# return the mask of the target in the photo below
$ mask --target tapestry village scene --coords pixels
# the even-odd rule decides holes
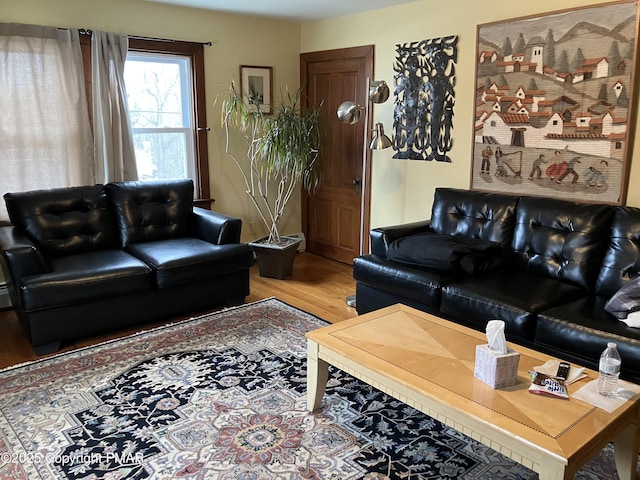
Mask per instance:
[[[629,118],[636,22],[635,5],[611,5],[586,11],[572,11],[541,18],[478,26],[478,37],[476,99],[472,187],[479,190],[566,198],[581,201],[616,203],[620,201],[629,133]]]

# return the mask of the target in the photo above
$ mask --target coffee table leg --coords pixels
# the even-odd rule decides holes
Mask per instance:
[[[318,409],[324,395],[328,378],[328,363],[318,358],[318,344],[311,340],[307,340],[307,406],[308,410],[312,412]]]
[[[636,467],[638,456],[639,441],[638,434],[639,436],[638,426],[635,424],[628,424],[614,439],[614,454],[616,467],[620,480],[636,480]]]
[[[565,465],[559,462],[554,462],[547,459],[542,465],[542,467],[539,473],[539,480],[558,480],[562,479],[567,480],[574,478],[574,474],[570,472]]]

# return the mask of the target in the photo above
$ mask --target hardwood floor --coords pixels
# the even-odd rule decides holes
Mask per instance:
[[[351,318],[357,315],[355,309],[346,305],[346,296],[355,293],[355,281],[352,276],[353,267],[339,262],[330,260],[323,257],[307,253],[297,254],[292,275],[282,280],[271,279],[259,276],[256,265],[252,268],[251,285],[251,294],[247,297],[247,301],[254,301],[272,296],[317,316],[332,323]]]
[[[257,266],[251,268],[251,292],[246,301],[251,302],[271,297],[275,297],[287,303],[333,323],[356,316],[355,309],[346,305],[345,297],[355,292],[355,282],[352,277],[352,266],[307,253],[301,253],[296,256],[293,274],[285,279],[279,280],[260,277]],[[0,368],[37,359],[29,343],[23,334],[16,316],[13,310],[0,311],[0,322],[2,335],[0,335]],[[207,312],[194,312],[183,317],[142,324],[107,334],[78,340],[60,351],[67,351],[135,333],[178,320],[189,318]]]

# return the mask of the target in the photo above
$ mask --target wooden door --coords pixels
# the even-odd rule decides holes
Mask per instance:
[[[368,252],[369,235],[370,175],[370,152],[368,148],[363,153],[365,118],[364,110],[359,122],[353,125],[340,122],[336,114],[339,104],[350,99],[365,107],[367,100],[367,79],[373,76],[373,45],[301,54],[301,84],[305,90],[305,99],[308,105],[322,106],[322,121],[323,143],[320,158],[324,181],[312,196],[303,195],[302,223],[307,245],[307,251],[350,264],[362,252]],[[369,131],[372,118],[369,118]]]

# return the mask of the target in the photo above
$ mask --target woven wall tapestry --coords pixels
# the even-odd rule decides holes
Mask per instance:
[[[523,194],[599,203],[624,204],[628,179],[635,114],[634,92],[638,34],[638,1],[624,1],[478,25],[476,61],[474,145],[471,181],[471,189],[502,193]]]

